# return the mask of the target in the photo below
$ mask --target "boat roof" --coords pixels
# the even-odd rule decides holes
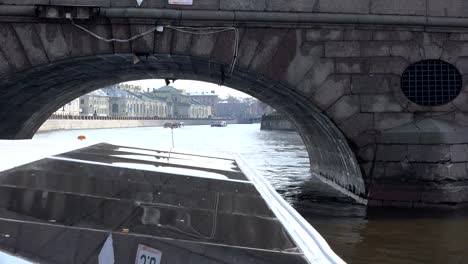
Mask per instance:
[[[41,158],[37,155],[27,158],[21,166],[18,160],[12,165],[0,167],[0,194],[4,194],[0,208],[0,234],[8,234],[6,251],[37,262],[66,263],[95,263],[104,249],[105,241],[112,237],[111,249],[116,259],[123,263],[132,263],[141,244],[163,253],[163,263],[286,263],[290,264],[317,263],[345,263],[333,253],[320,235],[272,189],[266,181],[254,173],[241,158],[214,157],[187,152],[154,150],[101,143],[92,145],[77,144],[79,149],[51,148]],[[21,141],[16,148],[14,143],[0,141],[0,153],[14,149],[18,154],[29,145]],[[32,143],[30,150],[41,145]]]

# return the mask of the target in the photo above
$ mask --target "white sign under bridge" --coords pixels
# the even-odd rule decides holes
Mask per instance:
[[[169,4],[178,5],[193,5],[193,0],[169,0]]]
[[[193,5],[193,0],[168,0],[168,3],[174,5]],[[142,6],[141,5],[144,0],[136,0],[138,6]]]

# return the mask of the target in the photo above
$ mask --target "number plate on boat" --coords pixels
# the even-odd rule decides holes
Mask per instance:
[[[143,245],[139,244],[138,247],[135,262],[135,264],[160,264],[162,256],[162,252],[156,249]]]

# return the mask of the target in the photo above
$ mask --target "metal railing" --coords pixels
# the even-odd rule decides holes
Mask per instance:
[[[86,116],[66,115],[51,115],[48,120],[217,120],[214,118],[198,118],[178,117],[141,117],[119,116]]]

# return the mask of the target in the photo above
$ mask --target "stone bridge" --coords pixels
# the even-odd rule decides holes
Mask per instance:
[[[370,205],[422,206],[455,205],[468,202],[468,177],[467,173],[468,149],[468,87],[465,80],[468,73],[468,5],[465,0],[296,0],[195,0],[190,6],[172,5],[162,0],[145,0],[139,7],[134,0],[0,0],[0,138],[14,139],[31,138],[48,116],[68,101],[103,86],[127,81],[154,78],[170,78],[199,80],[229,86],[251,95],[274,107],[288,116],[298,129],[308,149],[312,171],[330,184],[348,193],[368,200]],[[183,27],[217,27],[217,34],[192,34],[184,32]],[[107,42],[97,38],[93,34],[103,39],[127,39],[140,34],[144,35],[129,42]],[[235,69],[231,70],[235,46],[237,50]],[[238,29],[238,46],[235,32],[232,28]]]

